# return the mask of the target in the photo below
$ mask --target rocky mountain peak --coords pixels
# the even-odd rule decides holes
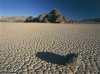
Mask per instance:
[[[53,9],[50,13],[50,14],[61,15],[61,14],[60,10],[56,9]]]

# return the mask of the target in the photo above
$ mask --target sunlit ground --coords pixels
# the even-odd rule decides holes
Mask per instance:
[[[79,67],[77,70],[76,74],[99,74],[100,72],[100,25],[94,24],[59,24],[41,23],[12,23],[2,22],[4,23],[0,23],[0,73],[7,73],[12,74],[10,73],[23,74],[42,74],[40,73],[49,74],[49,73],[56,74],[67,74],[73,74],[72,70],[66,65],[64,66],[60,66],[57,64],[53,64],[52,62],[48,62],[37,57],[36,54],[40,52],[48,52],[56,54],[61,55],[61,56],[66,55],[69,53],[77,53],[81,54],[82,57],[80,66]],[[56,59],[51,57],[48,57],[51,59]],[[44,57],[46,57],[45,55]]]

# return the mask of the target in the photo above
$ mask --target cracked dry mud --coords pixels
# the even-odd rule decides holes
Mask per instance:
[[[66,55],[70,53],[80,53],[82,57],[81,59],[81,63],[75,74],[100,74],[100,25],[94,24],[42,24],[30,23],[32,24],[26,23],[0,23],[0,74],[74,74],[70,68],[66,65],[62,66],[57,64],[54,64],[50,62],[47,62],[35,56],[39,52],[50,52],[61,55]]]

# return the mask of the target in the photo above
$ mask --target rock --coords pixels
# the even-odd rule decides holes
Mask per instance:
[[[48,23],[48,22],[53,23],[62,23],[66,22],[66,20],[64,16],[60,14],[62,13],[57,9],[52,10],[49,14],[42,14],[37,18],[39,18],[39,22]]]
[[[53,23],[57,23],[54,21],[56,20],[56,16],[53,14],[49,14],[45,17],[47,18],[49,22]]]
[[[34,18],[33,16],[30,16],[26,18],[25,22],[33,22]]]
[[[39,17],[35,17],[37,18],[34,18],[33,22],[39,22]]]
[[[62,23],[66,22],[66,20],[64,16],[60,14],[62,13],[57,9],[55,9],[51,11],[50,14],[49,13],[47,17],[48,19],[51,23]]]
[[[41,14],[38,19],[40,22],[45,22],[45,18],[46,14]]]
[[[46,14],[42,14],[35,18],[34,18],[31,16],[27,18],[25,22],[36,22],[49,23],[65,23],[66,21],[66,19],[61,13],[58,9],[55,9],[50,12],[51,13]]]
[[[49,23],[48,19],[46,18],[44,18],[44,23]]]
[[[60,11],[57,9],[55,9],[51,11],[50,14],[61,15]]]
[[[65,18],[64,16],[60,15],[58,15],[55,21],[57,23],[64,23],[66,19]]]

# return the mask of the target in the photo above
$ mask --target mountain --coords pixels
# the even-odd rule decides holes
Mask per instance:
[[[0,22],[35,22],[48,23],[90,23],[91,24],[100,23],[100,18],[99,18],[85,19],[81,21],[75,20],[68,20],[68,18],[65,18],[65,16],[61,14],[60,10],[56,9],[54,9],[49,13],[40,14],[38,17],[28,16],[0,16]]]
[[[94,18],[90,19],[86,19],[79,22],[83,23],[100,23],[100,18]]]
[[[0,22],[24,22],[25,21],[27,17],[23,16],[9,16],[11,17],[7,16],[0,16]]]
[[[36,22],[49,23],[63,23],[67,22],[66,18],[61,14],[60,10],[56,9],[53,9],[50,13],[44,14],[39,15],[38,17],[28,16],[29,17],[23,16],[1,16],[0,18],[0,22]]]
[[[39,15],[38,17],[34,18],[31,16],[27,18],[25,22],[36,22],[49,23],[66,23],[67,21],[67,20],[61,13],[58,9],[53,9],[50,13],[44,14]]]

